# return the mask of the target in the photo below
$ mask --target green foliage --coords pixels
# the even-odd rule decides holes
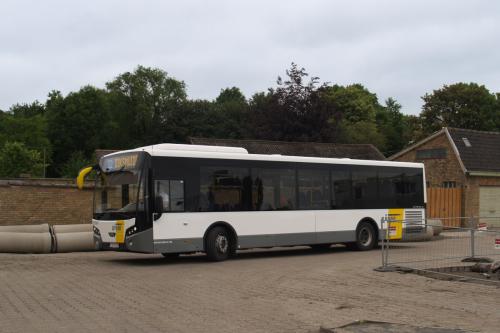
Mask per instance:
[[[109,136],[115,148],[126,148],[135,146],[152,144],[163,141],[171,135],[166,129],[174,112],[182,109],[182,105],[186,100],[185,83],[168,76],[166,72],[162,70],[138,66],[134,72],[127,72],[120,75],[112,81],[106,84],[110,99],[111,110],[110,115],[115,123],[112,127],[114,131]]]
[[[92,161],[88,158],[85,155],[82,151],[74,151],[70,156],[68,160],[64,163],[60,169],[59,173],[62,177],[69,178],[76,178],[79,172],[82,168],[92,165]]]
[[[240,105],[246,105],[247,103],[245,96],[243,94],[239,88],[235,87],[233,87],[229,88],[221,89],[221,91],[215,101],[218,104],[223,105],[229,103]]]
[[[42,151],[44,149],[49,152],[51,145],[47,133],[47,125],[46,118],[42,115],[35,115],[28,118],[16,116],[11,113],[0,113],[0,146],[3,146],[4,143],[8,141],[23,143],[26,147],[33,149]]]
[[[13,114],[16,117],[30,118],[32,117],[39,116],[43,116],[45,112],[45,106],[38,101],[36,101],[30,104],[16,104],[12,106],[9,110],[9,113]]]
[[[245,137],[248,132],[247,126],[248,122],[248,103],[245,97],[237,87],[222,89],[221,92],[214,102],[208,110],[205,124],[207,125],[208,129],[204,136],[218,138],[239,139]]]
[[[43,163],[41,155],[38,151],[27,148],[23,143],[17,142],[5,142],[0,149],[0,177],[18,177],[22,174],[30,174],[31,176],[40,177],[43,173]]]
[[[109,143],[107,138],[109,117],[107,96],[106,91],[89,86],[81,88],[78,92],[73,92],[64,97],[59,92],[55,91],[50,94],[47,102],[46,111],[49,137],[53,146],[53,154],[52,159],[54,164],[50,169],[51,175],[58,175],[58,169],[68,160],[74,151],[79,151],[83,152],[86,158],[90,159],[96,147],[107,148]]]
[[[361,121],[354,122],[347,120],[342,120],[340,128],[340,142],[355,144],[372,144],[379,148],[379,149],[383,151],[385,147],[385,137],[379,132],[376,124],[365,120]]]
[[[497,95],[491,93],[485,86],[474,83],[457,83],[450,85],[444,85],[442,89],[434,90],[431,94],[427,94],[422,97],[425,103],[423,106],[421,115],[424,130],[429,134],[444,127],[454,127],[481,130],[496,130],[500,124],[500,110],[498,106],[498,99]]]
[[[444,87],[422,97],[425,103],[419,116],[401,114],[401,106],[394,98],[388,98],[382,106],[376,95],[359,83],[348,86],[321,84],[319,78],[310,76],[304,69],[292,63],[284,78],[278,77],[277,86],[254,94],[249,101],[237,87],[223,88],[214,100],[188,100],[184,82],[171,77],[161,69],[138,66],[134,71],[122,73],[106,84],[105,90],[87,86],[65,96],[53,90],[45,103],[15,104],[6,112],[0,111],[0,146],[1,152],[0,177],[18,177],[22,172],[40,176],[43,168],[41,159],[45,159],[50,176],[74,177],[81,168],[92,163],[95,149],[125,149],[162,142],[186,143],[193,137],[353,143],[370,143],[376,145],[387,157],[444,126],[449,126],[482,130],[500,130],[500,96],[475,83],[459,83]]]
[[[325,85],[319,85],[318,77],[313,77],[306,82],[308,75],[304,68],[300,68],[292,62],[291,68],[286,71],[287,77],[285,81],[279,76],[276,89],[271,89],[266,93],[256,93],[250,101],[249,120],[251,136],[259,139],[293,141],[329,141],[335,138],[335,127],[337,123],[328,120],[337,117],[335,108],[325,96]]]
[[[376,95],[368,91],[365,87],[360,84],[354,84],[343,87],[345,86],[334,85],[328,88],[328,97],[334,107],[342,112],[342,118],[352,123],[355,123],[359,121],[363,121],[374,122],[377,112],[382,108],[379,103]]]

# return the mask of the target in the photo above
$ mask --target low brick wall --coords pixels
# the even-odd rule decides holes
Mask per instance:
[[[0,179],[0,225],[22,225],[48,223],[52,225],[57,224],[70,224],[91,223],[93,184],[89,182],[82,191],[77,190],[74,179]]]

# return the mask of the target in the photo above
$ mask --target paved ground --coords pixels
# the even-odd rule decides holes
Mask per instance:
[[[326,253],[315,253],[306,248],[241,253],[236,259],[220,263],[208,263],[203,256],[188,256],[173,260],[165,260],[161,256],[106,252],[39,255],[22,255],[0,254],[0,332],[119,332],[317,332],[320,326],[332,327],[360,319],[464,329],[486,332],[500,332],[499,287],[435,280],[411,274],[379,273],[372,270],[380,262],[380,251],[350,252],[338,247]]]

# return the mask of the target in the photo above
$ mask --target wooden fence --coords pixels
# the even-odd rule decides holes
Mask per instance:
[[[457,218],[462,215],[462,188],[449,188],[431,187],[427,189],[427,218],[442,218],[443,224],[444,226],[457,227],[461,227],[461,219]]]

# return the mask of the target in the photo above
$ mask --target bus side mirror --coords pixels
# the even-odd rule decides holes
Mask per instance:
[[[163,204],[163,200],[162,196],[156,196],[155,199],[155,213],[159,213],[159,214],[163,213],[164,209]]]

